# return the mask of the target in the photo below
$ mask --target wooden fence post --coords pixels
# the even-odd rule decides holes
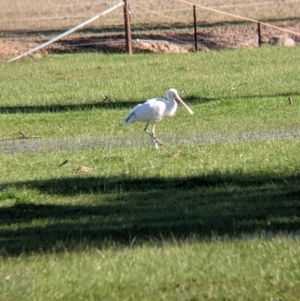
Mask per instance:
[[[132,53],[131,33],[130,18],[130,12],[128,2],[127,0],[123,0],[124,2],[124,10],[123,8],[124,14],[124,19],[125,31],[126,49],[127,53],[131,55]]]
[[[196,11],[196,7],[197,6],[193,5],[193,10],[194,26],[194,37],[195,47],[195,51],[199,50],[198,49],[197,44],[197,22]]]
[[[258,39],[258,43],[260,47],[262,43],[261,34],[261,25],[259,21],[257,24]]]

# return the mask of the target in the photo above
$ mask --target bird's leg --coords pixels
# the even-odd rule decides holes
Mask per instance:
[[[153,122],[152,131],[152,136],[154,140],[155,148],[158,149],[159,149],[159,145],[164,145],[157,137],[156,139],[155,132],[155,122]]]
[[[158,149],[158,145],[163,145],[163,143],[156,138],[155,135],[155,122],[153,122],[153,124],[151,132],[150,133],[147,129],[149,125],[150,121],[148,121],[144,129],[145,132],[153,139],[155,144],[155,148]]]

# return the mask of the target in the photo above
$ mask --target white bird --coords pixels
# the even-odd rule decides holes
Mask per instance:
[[[160,121],[161,121],[164,116],[172,116],[176,113],[177,107],[177,101],[185,107],[189,114],[194,115],[193,111],[185,104],[178,94],[177,89],[171,88],[166,92],[167,100],[162,98],[157,98],[149,99],[144,103],[136,105],[133,109],[124,120],[124,124],[128,125],[135,122],[146,122],[146,127],[145,125],[144,131],[154,140],[155,148],[157,149],[160,147],[157,145],[164,145],[155,135],[155,124]],[[151,121],[153,123],[150,133],[147,129]]]

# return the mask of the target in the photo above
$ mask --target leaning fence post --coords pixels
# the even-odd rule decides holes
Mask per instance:
[[[197,22],[196,11],[196,7],[197,6],[193,5],[193,11],[194,27],[194,37],[195,47],[195,51],[199,50],[198,49],[197,44]]]
[[[19,59],[27,55],[37,51],[57,41],[63,37],[68,35],[76,31],[90,23],[103,16],[109,13],[119,7],[123,5],[124,5],[122,1],[116,5],[106,10],[99,14],[98,14],[91,18],[68,30],[49,40],[31,49],[26,52],[19,55],[7,61],[7,62],[11,62]]]
[[[261,25],[259,21],[257,24],[258,41],[258,45],[261,46],[262,42],[261,33]]]
[[[127,0],[123,0],[124,2],[124,17],[125,31],[126,49],[127,53],[131,55],[132,53],[131,33],[130,20],[130,13],[129,9],[128,2]]]

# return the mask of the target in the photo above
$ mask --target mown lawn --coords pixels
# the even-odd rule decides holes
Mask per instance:
[[[256,49],[175,55],[118,55],[84,54],[48,56],[36,61],[29,59],[0,66],[1,139],[0,211],[0,300],[269,300],[298,300],[300,296],[299,285],[299,224],[300,220],[299,163],[299,48],[264,47]],[[167,118],[157,125],[157,135],[168,144],[157,151],[143,132],[143,123],[124,127],[121,122],[133,106],[149,97],[162,96],[169,87],[175,87],[195,113],[192,117],[181,108],[173,118]],[[18,131],[41,138],[18,141]],[[77,168],[81,166],[89,167],[88,173]],[[105,141],[95,145],[92,141]]]

